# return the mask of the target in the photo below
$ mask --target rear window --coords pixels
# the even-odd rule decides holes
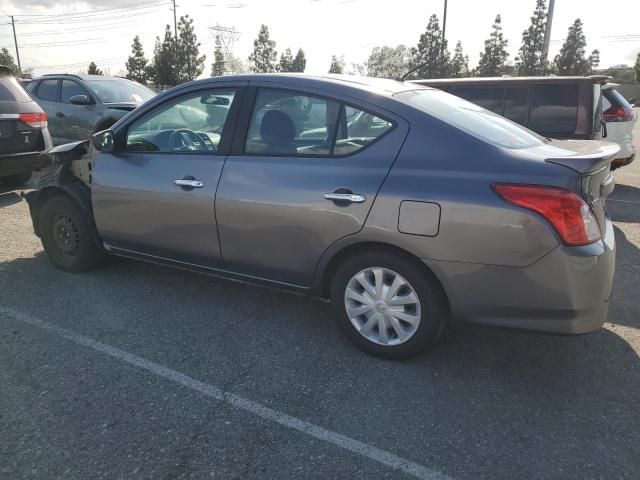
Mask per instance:
[[[21,103],[30,102],[31,99],[24,89],[18,82],[16,78],[11,76],[2,76],[0,79],[0,101],[15,102]]]
[[[529,123],[529,128],[537,132],[554,133],[573,133],[576,127],[578,107],[578,86],[574,84],[550,84],[548,85],[534,85],[532,89],[532,99]]]
[[[622,107],[626,109],[632,109],[631,105],[627,101],[620,92],[612,88],[603,89],[603,96],[604,94],[603,105],[605,98],[609,103],[609,107],[603,107],[603,111],[613,106],[617,108]]]
[[[455,86],[450,89],[450,93],[469,101],[494,112],[494,113],[503,114],[503,108],[504,88],[500,87],[482,86]]]
[[[501,116],[465,100],[438,90],[418,90],[400,93],[396,98],[474,136],[497,146],[514,149],[531,147],[543,144],[543,138],[531,131]]]

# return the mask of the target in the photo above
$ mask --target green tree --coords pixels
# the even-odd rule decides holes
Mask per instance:
[[[229,53],[225,58],[225,68],[226,72],[231,73],[239,74],[248,73],[251,71],[248,65],[240,59],[236,57]]]
[[[468,56],[464,54],[461,42],[458,41],[455,48],[453,57],[450,64],[450,70],[449,75],[452,77],[465,77],[469,76]]]
[[[269,34],[269,30],[267,26],[263,24],[260,29],[258,38],[254,40],[254,48],[253,52],[249,57],[249,61],[251,65],[251,70],[256,73],[272,73],[276,71],[276,63],[277,57],[276,42],[270,39]]]
[[[485,42],[485,51],[480,53],[480,58],[478,66],[475,72],[477,76],[485,77],[498,76],[504,73],[508,56],[507,48],[508,42],[503,35],[501,23],[501,16],[497,15],[494,22],[490,36]]]
[[[304,51],[300,48],[299,48],[296,55],[293,60],[291,68],[291,72],[297,72],[301,73],[305,71],[306,67],[306,59]]]
[[[216,35],[215,43],[214,56],[214,61],[212,65],[211,75],[212,77],[221,76],[225,74],[226,68],[225,61],[225,57],[222,48],[222,44],[219,35]]]
[[[555,66],[555,70],[558,75],[590,75],[599,63],[599,50],[594,50],[589,57],[585,57],[586,45],[586,38],[584,34],[582,21],[578,17],[569,28],[566,39],[554,61]]]
[[[413,74],[420,78],[432,78],[445,77],[449,75],[449,65],[450,54],[447,48],[447,43],[445,39],[443,43],[442,32],[439,25],[438,17],[434,14],[430,16],[425,32],[421,35],[416,49],[413,50],[413,65],[423,65]]]
[[[139,36],[136,35],[133,41],[131,53],[126,63],[126,78],[145,84],[147,80],[147,68],[148,62],[145,57],[142,45]]]
[[[90,62],[87,72],[90,75],[104,75],[104,72],[100,69],[97,66],[95,62]]]
[[[290,48],[287,48],[285,52],[281,54],[278,67],[278,72],[292,72],[293,62],[294,59]]]
[[[372,77],[387,78],[395,79],[400,77],[409,70],[412,57],[411,52],[405,45],[399,45],[394,48],[389,46],[375,47],[370,54],[366,63],[367,74]]]
[[[522,34],[522,44],[519,50],[519,53],[515,60],[515,67],[518,75],[522,76],[533,75],[542,75],[549,70],[543,57],[544,38],[547,22],[546,0],[536,0],[536,6],[533,14],[531,17],[531,24]]]
[[[333,74],[343,74],[345,66],[344,57],[341,56],[339,59],[336,55],[332,55],[330,68],[329,69],[328,73]]]
[[[171,27],[166,25],[164,38],[161,42],[160,37],[156,37],[153,59],[149,67],[148,74],[148,78],[157,86],[161,89],[178,84],[178,79],[176,73],[178,67],[176,59],[176,51],[175,40],[173,36]]]
[[[205,55],[199,56],[199,47],[202,45],[198,42],[193,25],[193,20],[188,15],[181,16],[178,25],[178,35],[176,47],[178,65],[176,76],[178,83],[182,83],[194,80],[200,76],[204,71]]]
[[[2,48],[0,51],[0,65],[8,67],[17,75],[20,73],[17,64],[16,64],[13,56],[9,52],[7,48]]]
[[[637,55],[634,67],[635,73],[635,78],[636,82],[640,83],[640,51]]]

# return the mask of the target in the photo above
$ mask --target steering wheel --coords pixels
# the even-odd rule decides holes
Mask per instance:
[[[171,148],[177,151],[193,151],[206,150],[206,147],[200,136],[191,130],[185,128],[181,128],[173,131],[170,135],[168,141],[170,148]]]

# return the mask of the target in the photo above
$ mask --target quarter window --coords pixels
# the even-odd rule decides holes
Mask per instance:
[[[333,151],[334,155],[345,155],[355,153],[374,141],[393,127],[392,123],[365,111],[346,106],[342,110],[341,119],[337,133],[335,146]]]
[[[154,110],[149,114],[132,124],[127,133],[126,150],[131,151],[172,152],[216,152],[220,144],[231,106],[235,96],[235,89],[217,89],[197,92],[179,98]]]
[[[571,133],[575,130],[577,117],[578,90],[576,85],[572,84],[552,84],[548,85],[535,85],[533,88],[533,96],[530,115],[529,128],[537,132],[554,133]]]
[[[339,103],[325,99],[281,90],[261,89],[257,95],[245,145],[245,152],[253,154],[282,155],[295,155],[299,156],[314,155],[330,155],[334,131],[339,113]]]
[[[47,101],[58,101],[58,80],[42,80],[37,89],[36,95],[41,99]]]

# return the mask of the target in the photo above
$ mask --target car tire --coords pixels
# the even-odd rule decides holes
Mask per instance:
[[[76,273],[88,271],[94,269],[104,262],[106,254],[97,244],[93,225],[87,215],[75,201],[64,195],[57,195],[46,201],[41,209],[39,219],[39,231],[44,249],[51,262],[60,269],[69,272]]]
[[[331,301],[339,328],[356,347],[371,355],[396,360],[409,358],[426,351],[435,344],[448,320],[448,306],[445,294],[435,276],[407,256],[381,250],[372,250],[355,255],[348,259],[337,268],[331,284]],[[353,298],[355,294],[366,300],[362,302]],[[376,285],[382,285],[379,292]]]
[[[12,175],[1,178],[5,185],[13,187],[17,187],[23,185],[31,179],[32,173],[30,172],[24,172],[24,173]]]

